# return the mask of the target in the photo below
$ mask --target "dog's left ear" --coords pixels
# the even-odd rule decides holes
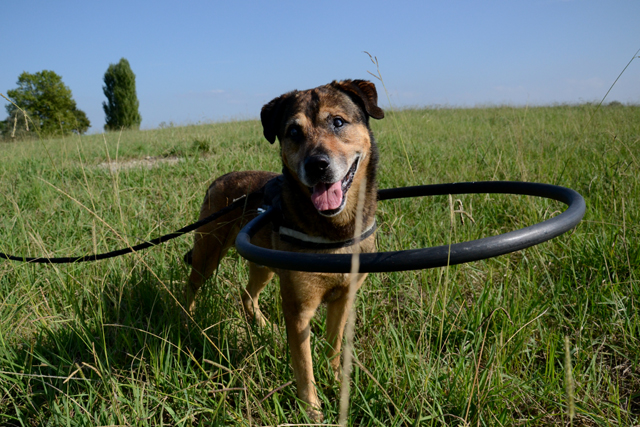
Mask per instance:
[[[376,119],[380,119],[384,118],[384,112],[377,104],[378,97],[375,85],[369,81],[363,80],[345,80],[340,82],[334,81],[332,85],[347,92],[357,96],[362,102],[368,115]]]
[[[272,144],[275,142],[283,116],[287,102],[297,91],[293,91],[280,96],[272,100],[263,106],[261,112],[261,120],[263,128],[263,133],[266,139]]]

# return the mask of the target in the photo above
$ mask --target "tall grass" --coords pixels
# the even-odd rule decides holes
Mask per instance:
[[[633,106],[602,107],[594,116],[595,105],[524,108],[428,109],[396,112],[405,148],[392,121],[372,122],[381,152],[380,187],[477,180],[526,180],[564,185],[580,192],[587,201],[587,215],[574,231],[535,247],[493,259],[442,269],[370,275],[356,301],[354,356],[349,425],[468,426],[559,425],[630,426],[640,423],[640,355],[638,306],[640,295],[640,108]],[[273,325],[261,330],[243,316],[239,296],[247,277],[246,265],[235,252],[229,255],[199,297],[194,324],[184,325],[180,304],[187,270],[180,259],[191,243],[190,235],[146,251],[96,263],[50,266],[0,262],[0,425],[272,425],[309,422],[296,397],[276,282],[262,296],[262,310]],[[259,122],[247,121],[5,144],[0,144],[0,251],[11,254],[62,256],[101,252],[140,242],[195,221],[204,192],[212,178],[235,169],[280,170],[278,148],[264,142]],[[382,202],[379,207],[379,250],[414,248],[464,241],[516,229],[558,214],[564,207],[556,202],[524,196],[466,195]],[[327,423],[337,423],[340,388],[323,353],[324,312],[320,312],[312,324],[315,370]]]

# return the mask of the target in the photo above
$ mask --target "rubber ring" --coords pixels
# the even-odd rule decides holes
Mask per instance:
[[[359,272],[387,272],[416,270],[455,265],[490,258],[524,249],[552,239],[570,230],[578,224],[584,215],[586,208],[584,198],[575,191],[564,187],[539,183],[500,181],[487,181],[483,182],[467,182],[383,189],[378,191],[378,200],[385,200],[439,195],[478,194],[506,194],[535,196],[556,200],[568,205],[567,209],[559,215],[531,226],[499,235],[461,243],[418,249],[360,254],[360,265]],[[292,252],[261,248],[250,243],[251,238],[268,223],[275,211],[271,208],[247,224],[238,234],[235,245],[239,254],[248,260],[268,267],[306,272],[347,273],[351,270],[352,254],[323,254]]]

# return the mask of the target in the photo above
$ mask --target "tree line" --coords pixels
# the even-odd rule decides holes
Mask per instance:
[[[50,70],[44,70],[32,74],[25,71],[18,77],[17,88],[7,91],[7,96],[2,95],[9,103],[5,105],[8,116],[4,121],[0,121],[0,136],[6,140],[26,139],[32,137],[53,137],[71,134],[85,134],[91,125],[86,113],[78,108],[69,87],[64,84],[61,76]],[[142,120],[139,111],[139,104],[136,92],[135,76],[127,59],[123,58],[116,64],[110,64],[103,78],[104,83],[103,92],[108,101],[102,103],[105,114],[104,130],[139,129]]]

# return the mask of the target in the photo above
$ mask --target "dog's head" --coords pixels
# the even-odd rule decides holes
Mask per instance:
[[[369,118],[382,119],[385,113],[377,106],[377,93],[373,83],[362,80],[344,80],[304,91],[293,91],[274,99],[262,108],[261,117],[265,138],[273,144],[277,137],[281,144],[281,155],[285,172],[293,176],[321,215],[331,217],[343,211],[348,199],[348,192],[354,182],[358,182],[365,174],[371,155],[374,142],[369,126]]]

